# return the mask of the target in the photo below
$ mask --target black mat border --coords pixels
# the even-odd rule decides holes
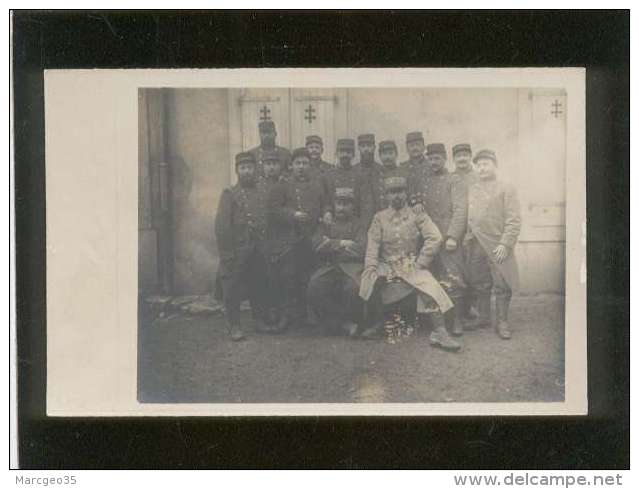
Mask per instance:
[[[629,467],[629,42],[629,11],[551,11],[293,12],[151,12],[13,11],[13,53],[15,112],[16,283],[20,462],[22,468],[254,468],[623,469]],[[43,68],[288,67],[408,67],[586,66],[587,77],[588,304],[589,417],[485,418],[243,418],[54,419],[45,417],[46,335]]]

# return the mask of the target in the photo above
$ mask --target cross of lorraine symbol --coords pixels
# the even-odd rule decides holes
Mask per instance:
[[[558,115],[564,113],[558,108],[562,107],[562,104],[557,100],[555,100],[552,105],[553,109],[552,111],[551,109],[551,114],[554,115],[555,118],[558,118]]]
[[[260,118],[261,121],[266,121],[271,120],[270,113],[271,111],[265,104],[259,111],[261,115]]]
[[[317,118],[314,114],[316,110],[313,106],[309,104],[308,108],[305,109],[306,116],[305,114],[304,119],[308,121],[309,125],[313,123],[311,122]]]

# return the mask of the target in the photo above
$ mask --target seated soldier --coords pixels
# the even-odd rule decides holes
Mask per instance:
[[[364,268],[361,280],[360,295],[368,304],[369,311],[379,310],[378,305],[388,306],[405,299],[413,293],[416,297],[416,311],[423,321],[425,314],[430,314],[433,330],[430,336],[431,345],[451,351],[460,350],[460,344],[454,341],[447,332],[443,314],[452,307],[452,302],[441,286],[428,269],[440,247],[442,238],[436,226],[426,213],[415,214],[407,205],[407,182],[405,177],[390,177],[384,182],[390,207],[375,214],[368,232],[368,240]],[[364,338],[377,337],[383,323],[376,322],[363,333]],[[422,247],[418,249],[419,241],[423,241]]]
[[[321,223],[313,237],[312,244],[319,261],[319,266],[311,276],[307,292],[308,302],[321,323],[332,333],[341,332],[354,337],[361,319],[363,302],[358,294],[361,273],[363,269],[363,263],[365,240],[365,232],[359,220],[354,217],[354,204],[355,196],[353,188],[337,188],[334,195],[335,215],[332,224]]]

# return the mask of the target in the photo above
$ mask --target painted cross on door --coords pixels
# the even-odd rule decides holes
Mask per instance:
[[[305,145],[305,138],[310,135],[316,135],[322,138],[324,148],[323,159],[333,162],[335,147],[335,108],[338,100],[334,90],[330,89],[292,89],[291,94],[291,139],[292,147],[300,147]]]
[[[241,150],[249,150],[260,145],[258,126],[260,122],[271,121],[275,124],[277,133],[276,144],[286,147],[290,146],[289,127],[289,89],[254,89],[243,89],[238,98],[241,114],[240,128],[241,136]]]

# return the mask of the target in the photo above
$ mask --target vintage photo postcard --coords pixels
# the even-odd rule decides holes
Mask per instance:
[[[520,69],[352,69],[50,70],[45,73],[47,251],[47,414],[52,416],[425,415],[587,415],[586,304],[585,70],[576,68]]]

